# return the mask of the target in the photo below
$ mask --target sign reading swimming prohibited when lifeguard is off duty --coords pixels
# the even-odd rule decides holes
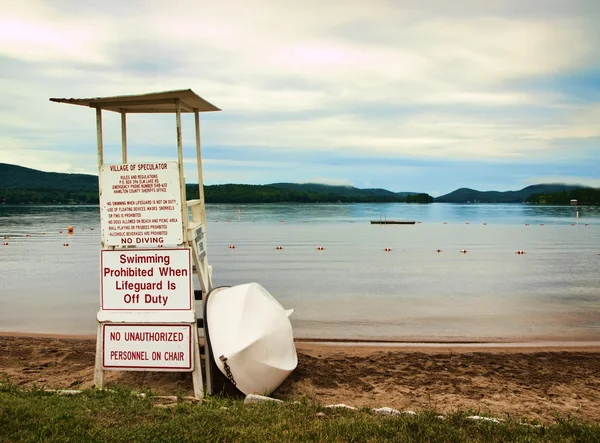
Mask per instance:
[[[102,310],[130,311],[189,311],[193,310],[191,257],[189,248],[173,249],[140,249],[127,249],[101,250],[101,278]]]
[[[110,165],[102,165],[100,172],[101,194],[100,200],[102,240],[105,246],[150,246],[167,245],[174,246],[182,243],[181,196],[178,162],[163,162],[161,163],[134,163]]]

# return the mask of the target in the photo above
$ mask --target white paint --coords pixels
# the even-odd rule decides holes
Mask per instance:
[[[204,234],[202,230],[202,226],[200,226],[196,231],[196,236],[195,241],[198,255],[198,259],[202,262],[206,255],[205,243],[205,239]]]
[[[101,250],[101,310],[156,311],[193,310],[191,258],[190,249],[186,248],[178,249],[135,249]]]
[[[102,240],[105,246],[175,246],[183,243],[182,224],[181,194],[178,162],[161,162],[159,163],[133,163],[101,166],[100,171],[101,192],[100,197]]]
[[[103,324],[102,329],[103,340],[102,355],[102,369],[135,370],[149,369],[158,371],[162,370],[193,371],[192,350],[192,324],[178,324],[172,325],[139,323],[141,324]]]

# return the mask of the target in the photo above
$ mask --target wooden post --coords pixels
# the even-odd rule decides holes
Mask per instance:
[[[206,223],[205,202],[203,182],[202,164],[201,155],[200,127],[199,113],[198,109],[194,109],[195,125],[196,148],[198,176],[199,196],[201,212],[201,217],[204,228],[206,231]]]
[[[126,112],[123,110],[121,110],[121,129],[122,135],[121,139],[122,143],[122,162],[123,164],[127,163],[127,145],[126,124]]]
[[[97,139],[98,161],[98,165],[99,171],[103,163],[103,147],[102,124],[102,111],[100,108],[96,108],[96,113],[97,135]]]
[[[104,387],[104,371],[102,368],[103,363],[102,358],[103,357],[102,350],[102,345],[103,341],[102,334],[102,325],[99,321],[97,324],[97,337],[96,350],[95,363],[94,380],[94,384],[95,388],[102,390]]]
[[[178,159],[180,183],[181,187],[182,214],[183,244],[191,249],[195,262],[197,257],[197,251],[188,238],[188,234],[189,220],[186,193],[186,184],[184,174],[181,116],[181,104],[178,98],[175,103],[176,107],[177,146],[178,152]],[[203,383],[197,323],[195,320],[192,329],[193,333],[192,342],[193,350],[192,348],[194,367],[192,374],[194,393],[195,397],[202,401],[204,394],[204,387]]]
[[[194,394],[196,398],[202,400],[204,396],[204,388],[201,367],[200,347],[199,342],[198,329],[197,324],[194,324],[192,328],[193,338],[192,337],[193,354],[192,358],[193,358],[194,369],[192,373]]]
[[[103,389],[104,385],[104,372],[102,368],[102,324],[97,321],[97,335],[96,352],[94,378],[94,386],[98,389]],[[98,169],[99,171],[99,195],[100,197],[101,189],[100,179],[101,175],[100,173],[103,163],[103,136],[102,131],[102,110],[96,107],[97,142]],[[100,247],[104,248],[104,244],[102,242]]]
[[[182,140],[181,113],[181,107],[180,100],[176,99],[176,116],[177,138],[178,161],[180,182],[181,184],[181,197],[182,205],[181,205],[183,229],[183,241],[186,242],[187,238],[188,222],[188,210],[186,202],[186,189],[184,173],[183,151]]]

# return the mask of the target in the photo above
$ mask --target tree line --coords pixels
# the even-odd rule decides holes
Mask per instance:
[[[578,205],[587,206],[600,206],[600,188],[579,188],[569,191],[552,193],[548,194],[537,194],[531,195],[526,202],[533,204],[548,205],[569,205],[572,199],[578,200]]]
[[[334,193],[291,190],[262,185],[248,185],[229,184],[225,185],[204,186],[206,203],[348,203],[389,202],[424,203],[433,203],[433,198],[427,194],[417,194],[404,197],[389,195],[341,195]],[[99,204],[99,199],[97,191],[73,191],[49,189],[0,189],[0,202],[6,204]],[[186,188],[187,199],[197,199],[199,195],[198,185],[188,184]]]

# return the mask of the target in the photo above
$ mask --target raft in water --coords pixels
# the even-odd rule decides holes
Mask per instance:
[[[413,225],[417,222],[416,221],[404,220],[371,220],[370,223],[373,224],[390,224],[409,225]]]

